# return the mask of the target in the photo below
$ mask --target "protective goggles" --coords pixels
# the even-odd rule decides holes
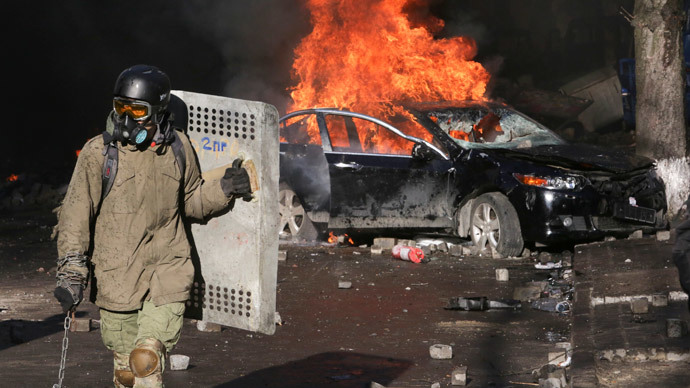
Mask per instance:
[[[152,108],[150,104],[144,101],[133,100],[119,97],[114,97],[113,102],[113,107],[114,111],[118,116],[122,116],[124,114],[128,114],[132,119],[137,120],[144,120],[148,118],[151,114]]]

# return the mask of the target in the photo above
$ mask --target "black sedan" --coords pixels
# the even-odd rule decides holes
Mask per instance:
[[[281,118],[280,185],[281,237],[313,239],[326,229],[351,233],[392,233],[406,234],[437,233],[468,237],[482,249],[494,248],[504,256],[519,256],[527,243],[547,245],[598,239],[610,234],[627,234],[640,229],[648,233],[665,227],[666,202],[664,184],[656,174],[653,160],[611,149],[606,150],[587,145],[568,143],[542,125],[505,105],[485,102],[457,102],[453,103],[413,104],[390,112],[386,121],[363,114],[337,109],[311,109],[292,112]]]

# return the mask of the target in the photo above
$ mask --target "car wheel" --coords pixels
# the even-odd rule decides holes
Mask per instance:
[[[302,240],[313,241],[319,238],[319,234],[313,223],[309,218],[305,209],[301,201],[295,192],[286,183],[281,183],[279,187],[279,212],[280,216],[279,225],[279,238],[285,240]]]
[[[470,232],[473,243],[481,250],[488,250],[493,247],[498,253],[505,257],[512,256],[519,256],[523,250],[524,242],[521,234],[521,230],[517,213],[507,197],[500,193],[494,192],[483,194],[476,198],[473,203],[470,217]]]

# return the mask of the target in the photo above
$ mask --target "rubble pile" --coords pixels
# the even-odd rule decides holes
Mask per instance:
[[[13,174],[5,179],[0,185],[0,211],[11,211],[38,207],[53,208],[59,205],[65,195],[68,185],[66,184],[56,186],[38,181],[35,177],[31,177],[24,174],[16,175]]]

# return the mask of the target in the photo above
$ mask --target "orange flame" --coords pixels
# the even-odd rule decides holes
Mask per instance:
[[[19,177],[15,174],[12,174],[6,178],[6,181],[9,182],[13,182],[17,181]]]
[[[75,150],[75,153],[77,157],[79,157],[81,150]]]
[[[426,101],[483,100],[490,75],[480,64],[471,60],[476,54],[477,48],[473,39],[466,37],[435,39],[433,35],[443,29],[444,21],[434,17],[410,19],[410,10],[425,7],[429,0],[307,0],[307,6],[311,13],[313,31],[303,39],[295,51],[296,58],[293,64],[293,77],[298,84],[291,89],[292,104],[288,111],[318,107],[331,107],[344,108],[390,120],[410,117],[399,104],[406,101]],[[358,129],[361,143],[365,149],[377,147],[398,153],[411,150],[411,144],[402,144],[398,138],[379,128]],[[331,131],[332,146],[347,146],[349,142],[344,124]],[[308,126],[310,142],[320,144],[317,125],[313,120]],[[410,135],[423,137],[420,128],[398,127]]]
[[[329,231],[329,236],[327,240],[330,243],[336,243],[340,240],[339,236],[335,235],[332,231]],[[347,235],[349,234],[344,234],[342,240],[347,242],[351,245],[354,245],[354,241]]]

